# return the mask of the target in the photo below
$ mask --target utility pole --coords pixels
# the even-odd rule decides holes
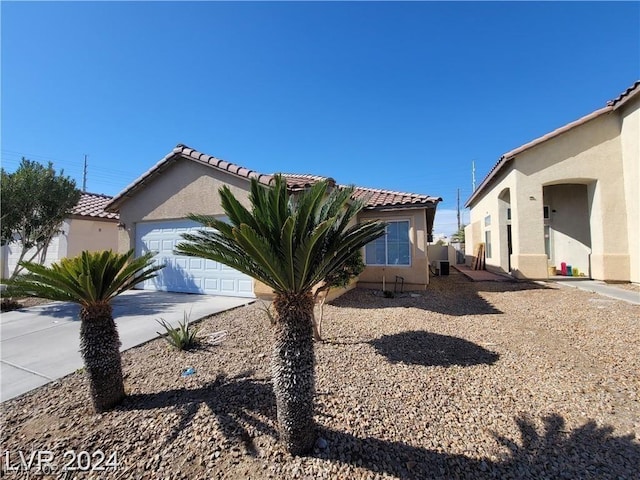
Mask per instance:
[[[85,154],[84,157],[84,161],[83,178],[83,182],[82,191],[85,192],[86,192],[87,172],[87,154]]]
[[[457,225],[458,229],[457,231],[459,234],[461,226],[460,211],[460,190],[458,187],[457,192]]]
[[[476,161],[472,160],[472,192],[475,192],[476,187],[475,170],[475,162]]]

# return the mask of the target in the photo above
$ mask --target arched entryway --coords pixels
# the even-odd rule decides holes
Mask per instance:
[[[498,195],[499,209],[500,258],[500,264],[507,272],[511,272],[511,254],[513,253],[511,223],[511,210],[510,189],[506,188]]]
[[[588,183],[567,183],[547,185],[543,186],[545,252],[549,258],[550,264],[560,269],[562,263],[572,267],[572,271],[577,270],[585,276],[590,278],[591,233]]]

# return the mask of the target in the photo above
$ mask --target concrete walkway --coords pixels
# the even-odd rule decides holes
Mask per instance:
[[[79,333],[78,306],[70,303],[54,302],[49,304],[3,313],[0,317],[0,360],[1,366],[0,401],[11,399],[47,383],[65,376],[84,366],[79,350]],[[163,319],[175,327],[179,321],[183,321],[185,312],[190,315],[190,320],[194,321],[213,314],[251,303],[253,299],[245,298],[144,291],[136,290],[124,293],[113,301],[113,312],[119,333],[123,351],[156,338],[163,330],[156,320]]]
[[[640,305],[640,293],[636,291],[628,290],[615,285],[616,284],[608,284],[601,281],[585,279],[570,279],[572,278],[562,279],[555,278],[549,283],[554,283],[562,287],[571,287],[576,288],[630,303]]]
[[[625,289],[613,284],[608,284],[604,282],[577,277],[569,277],[555,276],[546,281],[539,281],[542,283],[554,283],[561,287],[571,287],[580,289],[634,304],[640,304],[640,293],[636,291]],[[518,281],[505,274],[498,274],[485,270],[473,270],[465,264],[451,266],[455,269],[473,281],[496,281],[501,282]]]
[[[502,274],[498,274],[491,272],[487,270],[474,270],[465,264],[458,264],[456,265],[452,265],[452,267],[473,281],[485,281],[508,282],[512,282],[516,280],[508,275]]]

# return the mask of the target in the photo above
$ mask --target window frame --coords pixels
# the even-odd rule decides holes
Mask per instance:
[[[385,264],[375,263],[367,263],[367,246],[375,242],[371,242],[363,247],[363,257],[365,266],[378,267],[391,267],[406,268],[412,266],[412,246],[413,244],[411,236],[412,224],[410,218],[400,218],[392,220],[381,219],[381,221],[388,224],[395,223],[407,223],[407,234],[409,251],[408,264],[394,264],[388,263],[389,258],[388,255],[388,243],[387,239],[389,224],[385,229],[385,235],[379,238],[384,239],[385,245]]]

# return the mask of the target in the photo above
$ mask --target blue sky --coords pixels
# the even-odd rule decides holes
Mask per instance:
[[[13,172],[22,156],[44,162],[50,160],[81,184],[84,153],[88,155],[88,191],[115,195],[180,143],[260,172],[308,173],[331,176],[341,183],[442,196],[434,232],[449,234],[456,230],[456,191],[460,188],[462,205],[472,191],[471,163],[475,161],[477,185],[503,153],[605,105],[640,77],[640,3],[606,2],[405,2],[228,2],[1,2],[2,103],[1,148],[3,168]]]

